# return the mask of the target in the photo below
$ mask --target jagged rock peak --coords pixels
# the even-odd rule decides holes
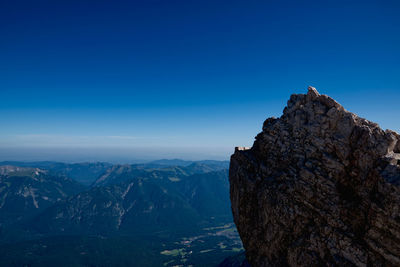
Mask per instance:
[[[390,130],[383,131],[377,124],[362,118],[346,110],[338,103],[328,96],[319,94],[315,88],[309,86],[307,94],[295,94],[291,96],[280,118],[269,118],[264,122],[262,132],[258,134],[252,148],[236,149],[231,158],[230,173],[230,189],[233,215],[249,261],[254,266],[304,266],[308,265],[349,266],[400,266],[400,135]]]
[[[314,87],[310,86],[308,87],[308,91],[307,95],[309,95],[311,97],[315,98],[321,95],[319,93]]]

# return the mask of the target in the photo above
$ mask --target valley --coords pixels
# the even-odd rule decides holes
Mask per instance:
[[[106,163],[78,163],[72,164],[53,162],[6,162],[0,163],[0,257],[7,266],[52,266],[56,264],[60,266],[106,266],[110,265],[129,266],[216,266],[226,258],[235,255],[243,250],[241,242],[232,219],[229,199],[228,162],[209,161],[195,162],[161,160],[144,164],[122,165],[114,165]]]

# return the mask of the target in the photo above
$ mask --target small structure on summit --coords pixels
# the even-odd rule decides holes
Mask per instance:
[[[242,147],[238,146],[240,147],[235,147],[235,151],[243,151],[251,149],[250,147]]]

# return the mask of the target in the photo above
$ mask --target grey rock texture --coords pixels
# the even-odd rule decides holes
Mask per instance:
[[[378,125],[347,111],[333,99],[325,95],[321,95],[310,86],[307,94],[292,95],[281,117],[268,119],[264,122],[262,132],[258,134],[252,148],[237,148],[231,158],[230,169],[230,194],[234,219],[245,248],[247,258],[252,266],[400,266],[400,135],[393,131],[380,129]]]

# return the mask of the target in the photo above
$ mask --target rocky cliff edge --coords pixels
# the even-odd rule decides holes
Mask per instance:
[[[384,131],[376,124],[360,117],[346,110],[333,99],[325,95],[320,95],[313,87],[309,87],[307,94],[291,95],[281,118],[269,118],[264,122],[262,132],[257,135],[252,148],[237,148],[231,158],[230,169],[230,194],[234,219],[245,248],[247,258],[253,266],[305,266],[309,265],[340,266],[400,266],[400,136],[396,132],[388,130]]]

